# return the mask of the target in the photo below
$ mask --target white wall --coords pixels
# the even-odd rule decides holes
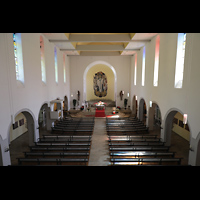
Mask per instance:
[[[188,122],[190,130],[191,136],[194,139],[196,139],[200,131],[199,121],[200,105],[199,107],[200,97],[199,89],[200,81],[200,69],[199,65],[200,61],[199,51],[200,41],[200,34],[196,33],[188,33],[187,36],[185,56],[185,62],[183,82],[183,89],[178,89],[174,88],[175,68],[176,63],[177,33],[160,33],[160,49],[159,68],[158,83],[158,87],[153,86],[154,63],[155,55],[155,37],[148,43],[146,43],[146,65],[145,86],[141,86],[142,58],[142,51],[138,51],[137,64],[137,83],[135,87],[134,82],[134,66],[135,58],[136,57],[132,56],[131,61],[131,80],[130,84],[131,90],[131,102],[134,95],[138,95],[138,105],[141,98],[143,98],[146,102],[147,108],[147,112],[149,108],[149,102],[150,100],[157,103],[161,111],[162,121],[162,128],[165,124],[165,119],[170,109],[180,110],[182,113],[188,114]],[[162,130],[161,134],[165,133]]]
[[[54,44],[49,42],[44,36],[44,45],[47,85],[42,84],[41,76],[40,47],[39,49],[40,33],[21,33],[22,41],[23,59],[25,82],[24,86],[16,81],[12,37],[12,33],[0,33],[0,92],[1,96],[0,111],[0,142],[2,155],[8,141],[8,135],[12,119],[22,110],[30,111],[35,121],[36,127],[40,108],[43,104],[58,97],[62,99],[67,95],[72,108],[72,101],[71,94],[76,94],[79,89],[81,96],[81,103],[83,100],[83,74],[88,65],[95,61],[103,61],[112,65],[116,72],[117,78],[117,106],[123,106],[123,101],[120,101],[119,94],[121,90],[125,91],[124,99],[129,91],[130,93],[128,105],[132,104],[133,95],[138,95],[138,105],[141,98],[145,98],[148,112],[150,100],[157,103],[161,111],[162,121],[163,128],[168,112],[172,109],[176,109],[188,114],[188,119],[191,136],[190,142],[195,140],[200,132],[199,121],[200,105],[199,107],[200,97],[199,91],[200,79],[200,69],[199,65],[200,61],[199,51],[200,41],[200,33],[188,33],[187,36],[183,88],[179,89],[174,89],[177,40],[177,33],[160,33],[160,51],[159,66],[158,87],[153,86],[154,61],[155,57],[155,37],[146,45],[146,63],[145,86],[141,86],[142,58],[142,51],[138,51],[137,64],[137,85],[134,87],[134,56],[79,56],[66,56],[66,63],[67,83],[64,85],[62,53],[57,48],[58,62],[58,84],[55,83],[54,52]],[[196,146],[191,145],[194,149],[194,160],[196,155],[195,150]],[[4,163],[8,161],[3,158]]]
[[[40,37],[40,33],[22,33],[21,35],[23,55],[24,77],[24,85],[17,81],[16,80],[15,72],[14,53],[12,33],[0,33],[0,67],[1,71],[0,76],[0,92],[1,96],[0,111],[0,134],[2,141],[6,139],[7,140],[9,136],[9,132],[12,118],[14,119],[17,114],[21,111],[26,110],[30,111],[33,116],[35,123],[35,130],[38,125],[38,119],[39,111],[41,107],[44,103],[52,100],[58,98],[64,99],[65,94],[69,97],[70,92],[69,69],[69,57],[66,57],[66,82],[64,85],[63,66],[63,53],[58,49],[57,53],[58,67],[58,84],[55,83],[54,55],[54,44],[50,43],[43,35],[44,41],[44,52],[45,56],[46,76],[47,81],[46,85],[42,83],[41,76]]]
[[[125,98],[127,93],[131,91],[129,86],[130,80],[130,65],[131,57],[129,56],[120,57],[116,56],[81,56],[79,57],[75,56],[71,56],[70,59],[70,73],[71,77],[70,81],[71,89],[71,94],[75,95],[71,99],[71,108],[72,106],[72,101],[74,97],[75,97],[76,99],[76,94],[79,89],[80,93],[80,100],[81,104],[85,99],[83,99],[83,78],[84,72],[89,65],[95,61],[103,61],[108,63],[113,66],[116,72],[117,78],[117,93],[116,91],[117,97],[117,106],[119,106],[123,107],[124,105],[123,101],[120,101],[120,99],[119,94],[121,90],[125,91],[124,99]],[[129,100],[128,105],[130,105],[130,101]]]

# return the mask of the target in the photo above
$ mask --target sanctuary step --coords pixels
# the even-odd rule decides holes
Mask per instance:
[[[96,109],[95,116],[96,117],[105,117],[105,109],[100,110]]]

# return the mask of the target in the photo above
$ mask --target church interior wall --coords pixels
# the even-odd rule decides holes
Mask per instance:
[[[16,80],[15,72],[14,53],[12,35],[12,33],[0,33],[0,66],[1,70],[0,77],[1,84],[0,91],[2,99],[0,106],[1,111],[0,118],[0,122],[1,130],[0,134],[4,140],[9,134],[10,126],[11,121],[14,121],[16,113],[25,108],[31,110],[36,120],[38,120],[39,111],[44,102],[47,102],[57,98],[64,99],[64,96],[70,94],[69,89],[70,89],[69,80],[70,76],[66,73],[66,83],[64,83],[63,70],[63,53],[57,49],[58,71],[58,85],[55,81],[54,49],[54,45],[51,43],[44,37],[44,52],[45,56],[46,78],[46,84],[43,83],[41,77],[41,68],[40,45],[40,35],[43,34],[35,33],[21,33],[23,55],[24,77],[24,84]],[[69,57],[66,57],[65,61],[66,63],[66,72],[69,73]]]
[[[160,33],[159,73],[158,78],[158,87],[153,86],[154,67],[155,51],[155,37],[148,43],[146,43],[146,56],[145,85],[141,86],[142,68],[142,50],[137,51],[137,78],[136,85],[134,85],[134,72],[135,56],[66,56],[66,83],[64,83],[63,72],[63,54],[57,47],[58,65],[58,85],[55,81],[54,50],[54,44],[49,42],[44,36],[44,48],[46,72],[46,85],[41,80],[41,71],[40,50],[39,43],[41,34],[37,33],[21,33],[22,41],[23,59],[25,83],[23,84],[16,80],[15,73],[15,67],[13,49],[12,33],[0,33],[0,92],[1,96],[0,111],[0,122],[1,152],[5,151],[2,147],[6,147],[11,123],[15,118],[16,114],[21,110],[26,109],[31,111],[37,121],[40,108],[44,103],[57,98],[63,99],[66,94],[68,98],[68,108],[73,107],[72,101],[76,96],[78,89],[80,92],[80,102],[84,102],[83,95],[83,74],[88,65],[95,61],[104,61],[113,66],[116,71],[117,79],[117,106],[123,107],[123,101],[120,100],[119,94],[121,90],[125,93],[124,98],[128,98],[128,104],[132,109],[132,100],[134,95],[136,95],[139,103],[140,99],[144,98],[148,111],[150,101],[157,103],[162,113],[162,127],[165,128],[165,121],[170,110],[175,108],[188,116],[189,125],[191,136],[190,140],[191,144],[191,148],[196,149],[193,145],[199,142],[194,142],[198,137],[200,130],[199,126],[200,100],[199,89],[200,81],[199,77],[200,71],[199,63],[200,63],[199,49],[200,43],[200,33],[188,33],[185,54],[185,61],[183,81],[183,87],[180,89],[174,88],[174,82],[176,61],[177,39],[177,33]],[[164,133],[162,130],[161,134],[162,138]],[[129,92],[129,97],[126,96]]]
[[[113,67],[116,71],[117,81],[117,89],[116,96],[117,106],[124,107],[124,102],[120,100],[120,98],[119,94],[121,90],[125,92],[124,98],[128,98],[128,106],[130,103],[130,97],[126,97],[127,93],[130,93],[130,89],[129,85],[130,81],[130,63],[131,59],[130,56],[121,57],[115,56],[82,56],[80,57],[70,56],[70,76],[71,74],[70,82],[71,88],[70,86],[71,92],[71,96],[70,94],[71,100],[70,99],[71,105],[72,108],[72,101],[75,96],[76,99],[76,94],[79,89],[81,95],[80,98],[80,102],[82,102],[86,99],[83,99],[83,75],[88,65],[95,61],[104,61],[108,63],[113,66]]]
[[[134,86],[134,72],[135,56],[132,56],[131,61],[131,84],[130,82],[131,90],[131,100],[135,94],[138,100],[138,105],[140,99],[143,97],[147,105],[147,109],[148,111],[150,101],[154,101],[158,103],[160,109],[162,114],[162,127],[164,128],[166,118],[169,110],[173,108],[180,110],[183,114],[188,114],[188,119],[190,132],[192,138],[196,139],[199,133],[199,118],[200,108],[199,104],[200,100],[199,89],[200,81],[199,77],[200,71],[199,65],[200,61],[199,52],[200,38],[199,34],[195,33],[188,33],[187,37],[185,55],[185,60],[183,82],[183,88],[174,88],[174,83],[176,60],[177,39],[178,33],[160,33],[160,46],[159,63],[158,86],[154,88],[153,84],[155,51],[155,37],[146,46],[146,59],[145,84],[143,87],[141,84],[142,70],[142,51],[139,51],[137,57],[137,82]]]

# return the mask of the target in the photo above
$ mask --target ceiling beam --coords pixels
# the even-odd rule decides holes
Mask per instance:
[[[77,45],[76,48],[77,50],[84,51],[122,51],[124,49],[123,45]]]
[[[89,42],[87,43],[92,42],[120,42],[118,43],[123,42],[128,42],[126,43],[131,42],[141,42],[146,43],[144,42],[148,42],[152,41],[147,39],[143,40],[113,40],[115,39],[111,40],[105,40],[105,39],[100,41],[98,40],[99,41],[95,40],[51,40],[50,38],[49,42],[56,43],[62,43],[73,42],[77,42],[75,43],[80,42]]]
[[[121,48],[122,49],[120,50],[120,48],[108,48],[109,47],[105,48],[95,48],[97,49],[91,48],[87,46],[85,49],[81,48],[80,50],[80,48],[72,49],[60,49],[60,51],[98,51],[98,52],[100,51],[140,51],[140,49],[127,49]],[[103,45],[98,45],[101,46],[105,46]],[[91,45],[89,46],[93,46],[95,45]],[[107,44],[106,46],[108,46]]]
[[[107,34],[109,35],[102,34],[104,35],[100,34],[74,34],[76,35],[70,34],[70,38],[69,39],[70,41],[87,42],[117,42],[130,41],[131,39],[129,34]]]
[[[82,52],[81,51],[80,56],[120,56],[120,55],[119,51],[112,52],[114,51],[107,52],[103,51],[99,52],[93,51],[84,51],[86,52]]]

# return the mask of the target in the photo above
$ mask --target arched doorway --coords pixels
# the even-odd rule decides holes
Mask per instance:
[[[151,107],[149,107],[148,114],[148,126],[150,131],[155,132],[159,137],[160,135],[161,125],[162,121],[161,112],[159,107],[157,103],[153,102]]]
[[[63,107],[63,114],[64,118],[67,117],[68,113],[68,99],[67,95],[64,96]]]
[[[65,94],[64,99],[64,106],[63,110],[66,111],[68,111],[68,98]]]
[[[47,123],[47,116],[46,118],[48,105],[49,104],[45,103],[41,106],[38,117],[38,124],[40,128],[45,128]]]
[[[164,141],[166,142],[165,146],[170,146],[170,151],[175,151],[177,156],[178,157],[182,157],[183,159],[181,163],[187,165],[188,163],[189,154],[190,138],[190,131],[188,122],[187,120],[187,124],[183,124],[183,112],[177,109],[170,109],[167,113],[166,115],[164,129]]]
[[[145,100],[142,98],[141,100],[140,98],[139,107],[139,120],[142,121],[146,126],[146,115],[147,113]]]
[[[87,86],[88,88],[87,83],[87,75],[89,70],[96,65],[104,65],[108,67],[112,72],[114,76],[114,83],[113,88],[114,96],[114,100],[117,106],[117,76],[116,71],[112,65],[105,61],[101,61],[101,60],[99,61],[95,61],[89,64],[86,68],[83,75],[83,101],[86,101],[87,99]],[[109,78],[108,81],[109,83]]]
[[[8,135],[9,146],[10,152],[11,164],[17,164],[16,162],[16,158],[22,156],[24,151],[28,151],[30,146],[34,145],[34,143],[37,139],[36,133],[35,120],[34,116],[31,111],[27,109],[24,109],[16,113],[13,124],[10,125],[10,127]]]
[[[137,109],[138,111],[137,104],[137,99],[135,95],[133,96],[132,105],[132,113],[134,117],[137,117]]]

